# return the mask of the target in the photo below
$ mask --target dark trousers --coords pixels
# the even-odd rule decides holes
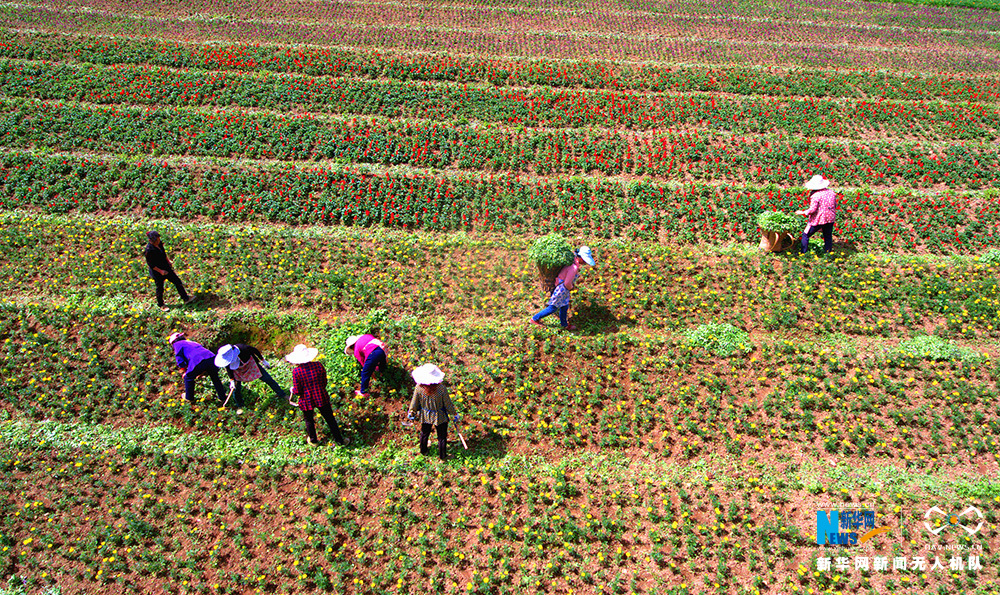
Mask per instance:
[[[279,402],[285,399],[285,392],[263,367],[260,367],[261,376],[261,380],[267,384],[274,392]],[[243,407],[242,394],[242,381],[235,381],[235,387],[233,397],[234,404],[238,407]]]
[[[156,285],[156,296],[157,304],[160,308],[164,306],[163,294],[164,290],[164,281],[169,280],[176,288],[182,301],[186,302],[190,298],[185,290],[181,281],[174,271],[170,270],[167,275],[161,275],[154,271],[150,273]]]
[[[809,238],[817,231],[822,231],[824,242],[824,250],[827,254],[831,251],[833,242],[832,237],[834,222],[829,223],[816,226],[807,226],[801,237],[801,253],[806,253],[808,249]]]
[[[446,460],[447,434],[448,424],[445,422],[434,426],[426,422],[421,424],[420,445],[420,451],[423,456],[429,454],[429,437],[433,427],[436,429],[438,444],[438,456],[442,461]]]
[[[190,402],[194,402],[195,384],[196,379],[202,376],[208,376],[212,382],[221,405],[226,400],[226,392],[223,387],[213,358],[208,358],[198,363],[194,369],[184,375],[185,389],[185,399]]]
[[[345,441],[333,414],[331,404],[327,404],[317,408],[325,420],[335,441],[340,445]],[[305,423],[307,435],[312,442],[318,442],[315,425],[315,421],[314,410],[302,411]]]
[[[375,348],[366,359],[361,371],[361,381],[360,392],[367,393],[369,388],[371,378],[376,370],[385,370],[387,360],[385,352],[380,348]]]

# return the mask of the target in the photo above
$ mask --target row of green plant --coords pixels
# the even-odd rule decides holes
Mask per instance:
[[[996,102],[1000,95],[1000,81],[991,78],[901,74],[887,71],[811,70],[764,69],[748,66],[713,68],[693,66],[635,65],[587,60],[572,61],[539,59],[488,58],[442,54],[398,53],[390,51],[366,52],[337,49],[248,44],[201,44],[138,38],[55,34],[8,30],[9,37],[0,43],[0,56],[7,58],[114,65],[147,65],[210,70],[295,73],[313,76],[340,76],[352,78],[441,81],[460,83],[487,83],[498,86],[534,86],[684,92],[694,91],[754,95],[932,100]]]
[[[570,179],[529,181],[503,174],[487,178],[382,172],[283,165],[251,167],[244,163],[174,161],[52,154],[18,150],[0,155],[0,208],[38,210],[47,213],[111,212],[186,219],[207,217],[225,223],[245,221],[300,224],[319,223],[362,227],[543,233],[558,231],[608,238],[661,238],[673,244],[743,242],[757,239],[758,216],[765,211],[795,211],[808,205],[798,177],[791,188],[698,185],[676,186],[649,181],[628,182]],[[866,251],[889,250],[976,254],[1000,241],[1000,212],[991,190],[981,194],[878,192],[864,188],[841,192],[834,236],[839,244]]]
[[[206,71],[199,69],[174,70],[156,66],[112,66],[0,60],[0,83],[6,95],[51,100],[155,106],[203,106],[236,107],[286,111],[302,109],[315,113],[370,114],[392,118],[428,118],[436,120],[474,120],[551,127],[609,126],[643,130],[670,127],[705,127],[740,134],[753,134],[777,132],[811,136],[860,138],[878,134],[922,140],[954,139],[976,141],[993,140],[1000,125],[1000,112],[993,106],[966,104],[801,98],[744,97],[695,94],[654,94],[625,91],[575,91],[538,87],[526,91],[492,87],[347,78],[316,77]]]

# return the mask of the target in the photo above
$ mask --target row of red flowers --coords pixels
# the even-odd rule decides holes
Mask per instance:
[[[316,223],[452,230],[464,229],[544,233],[553,229],[611,237],[661,237],[680,242],[722,242],[756,236],[756,216],[765,209],[794,210],[805,204],[805,192],[799,188],[713,186],[698,184],[674,186],[648,182],[621,183],[575,180],[523,181],[514,176],[498,175],[487,178],[381,174],[288,166],[261,168],[238,164],[231,167],[179,165],[147,160],[90,159],[16,152],[0,157],[0,209],[40,209],[47,212],[112,211],[187,219],[208,217],[222,221],[257,221],[291,223]],[[835,235],[867,249],[929,250],[937,252],[975,252],[1000,240],[1000,207],[990,191],[984,194],[918,194],[874,192],[862,189],[842,192]]]

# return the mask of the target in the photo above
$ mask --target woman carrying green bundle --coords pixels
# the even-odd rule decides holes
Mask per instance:
[[[567,324],[568,310],[571,299],[570,293],[574,286],[581,267],[585,264],[592,266],[596,264],[591,250],[588,246],[581,246],[574,254],[573,263],[563,268],[556,278],[547,306],[530,319],[531,323],[538,326],[544,326],[540,321],[545,317],[558,311],[561,327],[570,330],[575,330],[575,326]]]

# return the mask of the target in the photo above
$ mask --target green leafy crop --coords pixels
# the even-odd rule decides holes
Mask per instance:
[[[720,324],[703,324],[692,330],[685,332],[684,335],[692,346],[704,349],[722,357],[727,357],[739,353],[749,353],[753,348],[748,333],[727,323]]]
[[[990,249],[983,253],[979,258],[979,262],[983,264],[996,264],[1000,263],[1000,249],[993,248],[995,249]]]
[[[784,233],[794,233],[804,228],[805,219],[798,215],[789,214],[779,211],[764,211],[757,216],[757,224],[759,228],[765,231]]]
[[[896,348],[899,353],[925,360],[943,361],[956,360],[968,361],[982,359],[977,353],[971,350],[958,347],[943,338],[933,335],[922,335],[900,342]]]
[[[559,268],[571,264],[574,259],[574,252],[568,241],[560,234],[554,233],[538,238],[528,251],[528,256],[542,268]]]

